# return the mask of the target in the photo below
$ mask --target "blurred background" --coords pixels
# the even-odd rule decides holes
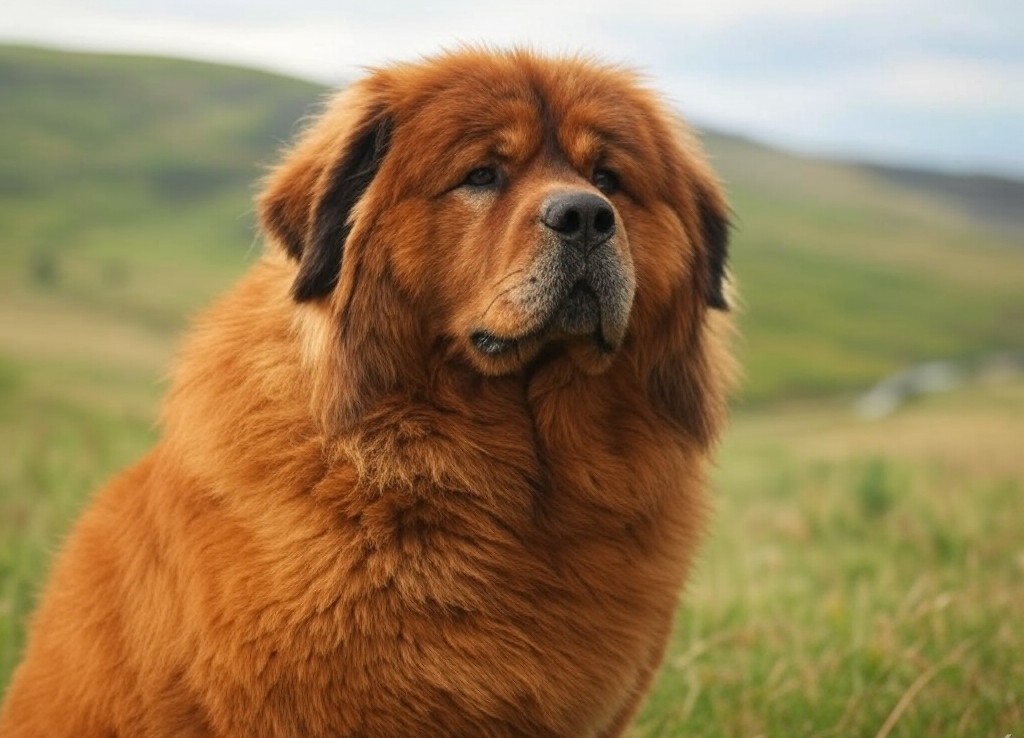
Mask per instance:
[[[550,53],[582,50],[637,68],[699,129],[736,210],[732,263],[743,301],[738,351],[746,374],[714,475],[715,519],[690,584],[661,676],[631,736],[996,736],[1024,732],[1024,161],[1024,5],[1014,1],[730,0],[676,7],[656,0],[422,4],[392,0],[363,4],[317,0],[36,0],[6,9],[0,21],[0,658],[0,693],[23,647],[24,628],[55,548],[96,485],[144,452],[159,434],[155,418],[177,344],[191,317],[242,273],[261,251],[251,205],[257,179],[327,90],[357,77],[362,67],[426,54],[461,43],[526,44]]]

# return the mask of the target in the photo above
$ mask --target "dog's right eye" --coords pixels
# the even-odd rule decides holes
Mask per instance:
[[[498,175],[497,170],[493,167],[478,167],[469,172],[462,184],[474,187],[484,187],[492,185],[497,181]]]

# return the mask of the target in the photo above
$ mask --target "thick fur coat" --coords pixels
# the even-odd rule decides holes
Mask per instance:
[[[148,455],[101,490],[75,527],[57,560],[0,717],[3,738],[433,736],[606,738],[623,734],[661,661],[681,586],[705,522],[704,468],[721,429],[731,365],[723,343],[730,324],[723,286],[727,229],[724,196],[693,140],[665,107],[628,72],[583,59],[468,50],[375,71],[330,101],[269,176],[259,202],[267,252],[233,290],[200,319],[184,348],[164,407],[162,439]]]

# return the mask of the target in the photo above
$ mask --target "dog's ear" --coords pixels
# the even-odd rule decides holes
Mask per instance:
[[[310,127],[269,178],[258,205],[263,228],[299,266],[290,292],[297,303],[327,304],[331,310],[300,311],[309,327],[308,346],[319,348],[312,372],[314,404],[333,433],[351,428],[419,362],[415,313],[393,280],[384,244],[376,243],[368,249],[374,223],[359,215],[379,212],[367,198],[377,198],[383,190],[372,186],[388,155],[395,119],[373,79],[354,85],[335,99]]]
[[[727,277],[728,246],[730,227],[727,210],[722,198],[718,193],[706,188],[697,188],[697,204],[701,234],[706,254],[707,263],[705,292],[707,305],[718,310],[729,310],[730,306],[725,294],[725,284]]]
[[[729,209],[723,190],[703,151],[698,138],[685,122],[668,114],[667,131],[657,145],[664,155],[669,181],[665,185],[672,193],[672,205],[688,233],[692,248],[696,250],[693,261],[697,268],[694,273],[694,289],[704,296],[704,305],[727,312],[730,308],[726,287],[728,276],[727,266],[730,230]]]
[[[338,282],[345,243],[352,226],[350,217],[354,207],[371,183],[387,151],[392,131],[392,120],[382,107],[353,103],[347,107],[344,94],[287,156],[283,164],[271,174],[258,203],[261,223],[264,229],[282,245],[288,255],[299,263],[298,274],[292,288],[293,299],[300,302],[320,299],[330,294]]]
[[[680,245],[688,251],[689,277],[675,286],[665,305],[662,319],[648,336],[637,336],[637,342],[644,354],[641,365],[646,367],[646,386],[652,406],[665,421],[701,446],[707,446],[716,438],[725,413],[725,393],[732,380],[731,364],[720,336],[729,319],[716,313],[730,309],[726,287],[729,225],[726,199],[715,175],[706,162],[696,139],[685,127],[673,127],[673,136],[659,149],[666,154],[668,168],[666,186],[672,193],[671,204],[689,243]]]

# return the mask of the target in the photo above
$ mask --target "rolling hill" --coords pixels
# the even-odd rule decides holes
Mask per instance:
[[[4,102],[0,123],[0,304],[2,362],[19,365],[56,360],[101,374],[107,356],[147,354],[139,364],[148,378],[161,369],[184,319],[242,271],[259,245],[253,226],[251,196],[263,169],[324,92],[315,85],[255,71],[180,60],[56,52],[22,47],[0,47],[0,81]],[[908,363],[932,358],[969,356],[994,349],[1019,347],[1024,316],[1024,252],[1020,222],[978,209],[989,201],[1003,214],[1024,212],[1024,186],[1014,182],[992,190],[1002,198],[978,196],[985,191],[943,176],[823,161],[774,150],[740,138],[707,133],[705,141],[731,195],[736,216],[733,265],[743,296],[744,401],[757,402],[859,389]]]

